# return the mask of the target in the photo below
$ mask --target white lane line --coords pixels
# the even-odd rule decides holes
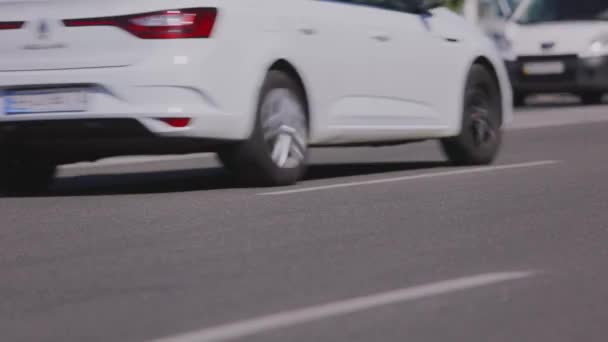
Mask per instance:
[[[597,123],[603,123],[608,121],[608,117],[604,118],[590,117],[578,117],[574,116],[565,118],[557,118],[552,122],[547,122],[539,121],[532,115],[529,116],[531,117],[526,120],[520,120],[508,127],[507,130],[515,131],[542,128],[562,127],[567,126],[581,125]]]
[[[555,160],[545,160],[515,164],[513,164],[463,169],[441,172],[420,174],[414,175],[390,178],[377,179],[365,181],[342,183],[288,190],[260,193],[257,195],[268,196],[272,196],[293,194],[333,189],[371,185],[388,183],[409,181],[423,179],[435,178],[451,176],[493,172],[505,170],[528,168],[546,166],[556,164],[562,162]]]
[[[544,128],[565,126],[586,124],[599,123],[608,121],[608,107],[602,106],[591,106],[589,107],[569,107],[563,110],[539,109],[535,109],[525,110],[516,115],[514,122],[507,126],[507,130],[521,130],[537,128]]]
[[[422,285],[340,301],[270,315],[208,328],[193,332],[157,340],[155,342],[221,342],[234,340],[270,331],[294,326],[329,318],[351,314],[380,307],[461,291],[525,278],[535,275],[530,271],[520,271],[516,272],[510,272],[490,273],[455,279]]]

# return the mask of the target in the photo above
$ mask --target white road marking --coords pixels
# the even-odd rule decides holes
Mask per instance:
[[[596,123],[600,123],[608,121],[608,106],[571,106],[565,107],[558,110],[554,108],[546,108],[530,107],[521,109],[515,116],[515,121],[506,128],[509,130],[515,130],[537,128],[544,128]]]
[[[530,271],[521,271],[517,272],[510,272],[490,273],[455,279],[422,285],[340,301],[270,315],[208,328],[193,332],[157,340],[155,342],[221,342],[234,340],[275,330],[290,327],[339,316],[347,315],[380,307],[461,291],[525,278],[535,275]]]
[[[608,109],[604,112],[604,107],[596,107],[595,110],[602,110],[602,112],[578,112],[574,110],[571,112],[563,113],[559,112],[553,113],[550,120],[546,119],[546,114],[532,114],[522,115],[506,129],[513,131],[529,129],[558,127],[598,123],[608,122]]]
[[[343,183],[325,185],[287,190],[260,193],[257,195],[268,196],[275,196],[309,192],[361,186],[398,182],[402,182],[415,180],[424,179],[473,174],[483,173],[487,173],[505,170],[528,168],[546,166],[559,163],[562,161],[550,160],[537,161],[515,164],[502,165],[473,168],[467,168],[442,172],[420,174],[398,177],[378,179],[364,181]]]

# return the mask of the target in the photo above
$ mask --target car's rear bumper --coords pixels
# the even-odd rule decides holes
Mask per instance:
[[[88,103],[87,111],[81,112],[71,112],[41,113],[8,115],[4,111],[2,89],[0,85],[0,123],[8,122],[102,119],[131,119],[137,121],[150,132],[160,136],[185,137],[219,139],[244,139],[248,133],[247,121],[242,117],[249,113],[235,114],[227,112],[199,87],[187,84],[181,85],[172,85],[171,79],[156,83],[164,85],[135,85],[117,80],[105,82],[101,77],[97,83],[83,82],[72,82],[64,84],[41,85],[35,83],[24,85],[11,86],[4,88],[13,90],[26,89],[43,89],[58,88],[82,89],[87,93]],[[186,127],[173,127],[160,120],[169,118],[190,118],[190,124]]]
[[[136,119],[64,119],[62,120],[45,120],[0,122],[0,143],[5,150],[13,148],[35,152],[48,158],[59,164],[83,161],[92,161],[107,157],[125,155],[166,154],[178,154],[217,151],[223,147],[236,141],[225,139],[213,139],[179,136],[164,136],[156,134],[150,131]]]
[[[567,92],[572,93],[595,92],[608,92],[608,57],[586,58],[580,58],[575,55],[565,55],[563,56],[535,56],[521,57],[514,61],[507,61],[506,63],[514,90],[521,93],[556,93]],[[562,74],[548,75],[527,75],[524,71],[524,64],[531,62],[548,62],[551,61],[559,61],[565,64],[565,70]]]
[[[252,63],[245,66],[230,59],[236,54],[229,54],[231,44],[224,44],[220,50],[213,42],[208,41],[204,48],[174,42],[175,47],[159,50],[139,63],[118,67],[80,68],[49,70],[29,70],[0,72],[0,122],[93,119],[135,119],[149,131],[159,136],[216,139],[245,139],[250,135],[253,125],[258,77],[250,72],[257,66]],[[87,95],[87,109],[83,112],[45,113],[17,115],[5,115],[3,103],[4,93],[22,90],[46,90],[63,88],[84,90]],[[190,126],[181,128],[171,127],[157,118],[192,118]]]

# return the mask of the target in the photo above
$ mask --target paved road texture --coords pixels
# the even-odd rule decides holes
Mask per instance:
[[[329,341],[333,342],[418,341],[515,342],[608,341],[608,107],[581,107],[565,104],[535,106],[519,112],[497,165],[487,168],[457,168],[446,165],[434,142],[387,148],[328,149],[314,151],[313,166],[307,179],[294,187],[274,189],[237,188],[208,155],[166,160],[130,160],[65,167],[51,192],[41,197],[0,198],[0,341],[165,341],[169,342],[266,341]]]

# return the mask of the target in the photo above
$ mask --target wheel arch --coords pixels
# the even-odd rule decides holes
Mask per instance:
[[[503,95],[502,97],[503,91],[497,70],[494,65],[489,59],[484,56],[478,56],[473,62],[472,66],[477,65],[481,66],[487,70],[490,74],[498,90],[501,111],[500,116],[501,125],[504,123],[504,105],[503,100],[504,102]]]
[[[295,82],[296,82],[302,93],[303,98],[303,102],[304,108],[308,123],[309,135],[312,133],[310,131],[312,127],[311,119],[311,112],[310,99],[305,82],[297,68],[285,58],[280,58],[272,63],[269,67],[267,72],[274,71],[278,71],[282,72],[286,74]]]

